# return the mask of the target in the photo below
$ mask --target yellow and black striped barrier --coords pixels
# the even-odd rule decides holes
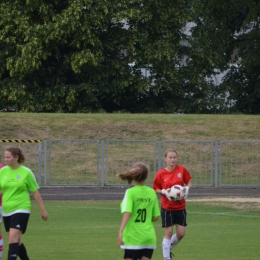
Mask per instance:
[[[0,143],[40,143],[43,141],[41,140],[0,140]]]

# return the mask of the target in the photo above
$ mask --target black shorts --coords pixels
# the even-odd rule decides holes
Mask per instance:
[[[166,210],[162,208],[161,209],[162,227],[167,227],[172,226],[176,224],[183,226],[187,226],[186,219],[187,214],[185,209],[183,210],[176,210],[178,211],[172,210]]]
[[[3,217],[4,223],[5,228],[6,232],[9,232],[9,229],[12,228],[18,229],[24,234],[27,228],[27,226],[30,214],[28,213],[16,213],[14,214],[9,216],[5,216]]]
[[[137,260],[143,258],[141,257],[145,257],[151,259],[153,254],[153,249],[125,249],[124,258],[129,258],[133,260]]]

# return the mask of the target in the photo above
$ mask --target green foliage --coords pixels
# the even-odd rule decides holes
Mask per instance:
[[[259,66],[260,66],[258,57],[259,55],[259,10],[260,6],[258,2],[249,0],[245,1],[240,0],[238,1],[230,0],[220,5],[217,0],[205,1],[194,1],[194,9],[195,18],[193,19],[198,25],[192,29],[191,48],[191,52],[196,54],[190,59],[198,62],[196,66],[204,75],[208,76],[216,69],[227,72],[220,87],[216,91],[217,97],[223,96],[219,100],[225,101],[217,107],[221,107],[220,108],[230,112],[234,111],[238,112],[258,114],[260,112],[259,103],[259,88],[258,84]],[[204,58],[200,53],[205,53]],[[233,53],[233,57],[231,62],[231,54]],[[234,50],[236,50],[236,55],[234,55]],[[229,105],[235,103],[235,106]]]
[[[227,111],[225,93],[231,93],[230,98],[240,100],[242,88],[250,96],[251,108],[243,108],[243,101],[236,108],[238,112],[259,113],[257,105],[258,95],[250,95],[251,90],[243,86],[243,81],[239,82],[239,88],[234,82],[234,73],[227,74],[229,79],[219,88],[215,88],[213,83],[207,80],[210,76],[227,69],[231,54],[235,48],[239,49],[237,60],[241,63],[238,70],[239,78],[243,78],[246,70],[246,76],[250,86],[256,87],[254,74],[258,72],[258,19],[259,3],[254,1],[230,0],[220,5],[216,0],[205,1],[179,0],[175,1],[157,0],[146,1],[140,0],[116,0],[112,2],[108,0],[56,0],[52,1],[46,0],[3,0],[0,4],[0,102],[4,105],[16,105],[20,111],[65,112],[125,111],[132,112],[171,112],[180,109],[194,113],[211,113]],[[183,30],[187,22],[195,22],[191,29],[192,37]],[[144,67],[149,69],[149,77],[143,77],[141,71]],[[245,29],[250,29],[249,33],[236,34]]]
[[[260,107],[259,103],[260,97],[259,76],[260,76],[259,72],[260,62],[259,64],[260,52],[259,53],[260,46],[259,39],[260,35],[259,28],[259,17],[260,3],[253,1],[248,1],[246,6],[249,11],[242,28],[240,32],[237,36],[234,41],[234,45],[238,50],[238,56],[237,58],[238,62],[237,66],[232,67],[228,74],[226,75],[225,80],[223,86],[225,89],[230,88],[230,98],[237,100],[235,108],[236,110],[244,113],[255,114],[260,114]]]

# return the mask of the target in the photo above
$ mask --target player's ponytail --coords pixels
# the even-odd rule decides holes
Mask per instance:
[[[135,163],[132,168],[129,169],[124,173],[116,175],[123,180],[127,180],[129,184],[131,184],[133,180],[134,181],[142,182],[143,181],[147,178],[148,174],[148,168],[146,164],[139,162],[141,163]]]

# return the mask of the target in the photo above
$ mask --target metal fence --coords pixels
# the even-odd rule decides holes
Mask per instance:
[[[0,150],[1,160],[4,165],[4,152],[7,147],[14,146],[20,147],[23,151],[26,157],[26,161],[25,165],[33,171],[38,181],[39,185],[41,185],[41,177],[43,169],[42,163],[43,161],[42,151],[43,153],[42,144],[42,140],[0,140]]]
[[[219,178],[219,185],[232,186],[234,185],[241,186],[247,185],[248,186],[260,186],[260,141],[236,141],[224,140],[220,141],[219,150],[219,172],[218,170]]]
[[[239,186],[243,187],[248,186],[260,187],[260,140],[253,141],[225,140],[220,141],[206,140],[166,140],[162,141],[148,140],[50,140],[46,141],[36,140],[0,140],[2,159],[3,163],[4,151],[7,146],[18,146],[22,148],[27,159],[25,165],[32,169],[40,186],[122,186],[126,184],[117,177],[117,173],[122,173],[135,162],[145,162],[149,167],[150,173],[147,181],[147,185],[152,185],[154,177],[157,171],[165,166],[164,159],[165,149],[172,148],[178,152],[178,163],[183,165],[189,170],[193,177],[192,182],[194,186],[220,187],[227,186]]]

